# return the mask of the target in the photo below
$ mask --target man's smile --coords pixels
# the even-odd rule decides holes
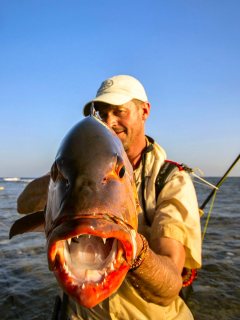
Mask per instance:
[[[119,136],[119,135],[126,134],[126,130],[122,128],[117,128],[119,129],[113,128],[114,132]]]

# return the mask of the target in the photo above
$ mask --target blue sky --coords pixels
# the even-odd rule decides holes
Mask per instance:
[[[201,168],[205,176],[218,176],[223,174],[240,152],[240,2],[236,0],[194,0],[145,1],[63,0],[54,1],[38,0],[1,0],[0,21],[0,121],[1,125],[0,150],[0,176],[38,176],[48,171],[53,161],[60,142],[66,133],[82,116],[82,106],[94,96],[101,82],[111,76],[118,74],[129,74],[138,78],[145,86],[152,109],[146,125],[146,132],[161,144],[167,150],[168,158]],[[231,174],[240,176],[240,163]]]

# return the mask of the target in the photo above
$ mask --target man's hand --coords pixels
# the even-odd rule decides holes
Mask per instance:
[[[129,272],[129,280],[139,293],[146,301],[165,306],[169,305],[177,296],[182,287],[182,279],[181,275],[185,260],[185,249],[181,243],[172,239],[163,237],[156,240],[149,244],[152,249],[149,248],[145,256],[143,263],[136,269]],[[137,237],[138,252],[140,251],[139,247],[141,247],[141,238],[138,234]]]

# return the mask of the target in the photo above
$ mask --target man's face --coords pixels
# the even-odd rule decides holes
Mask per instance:
[[[100,116],[103,120],[110,128],[114,130],[122,142],[126,153],[133,145],[138,143],[139,137],[143,137],[141,136],[144,135],[144,126],[143,111],[141,105],[137,105],[133,100],[119,106],[102,103],[96,103],[95,101],[94,108],[98,111]]]

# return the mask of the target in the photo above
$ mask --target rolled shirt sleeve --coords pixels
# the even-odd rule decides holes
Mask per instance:
[[[184,245],[186,252],[185,268],[201,268],[201,234],[200,219],[196,194],[191,178],[185,171],[177,171],[166,184],[158,196],[153,222],[151,226],[151,233],[152,237],[166,237],[177,240]]]

